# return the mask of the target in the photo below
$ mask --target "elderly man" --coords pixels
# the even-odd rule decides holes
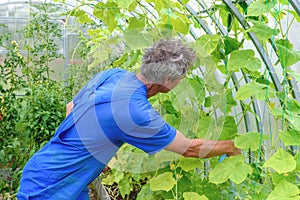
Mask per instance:
[[[166,93],[173,89],[185,75],[195,59],[195,52],[185,44],[178,41],[161,40],[145,51],[139,73],[137,74],[121,69],[111,69],[95,75],[67,106],[67,118],[63,121],[50,141],[28,161],[23,171],[19,192],[17,196],[20,199],[88,199],[88,186],[101,172],[123,143],[128,143],[148,153],[152,154],[164,149],[189,157],[211,157],[226,154],[231,156],[239,154],[240,150],[234,147],[233,142],[228,140],[222,141],[211,141],[200,139],[188,139],[179,131],[164,121],[157,111],[155,111],[147,99],[159,93]]]

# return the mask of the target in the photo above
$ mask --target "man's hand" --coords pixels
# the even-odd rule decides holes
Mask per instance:
[[[72,100],[71,102],[69,102],[66,106],[66,117],[70,114],[72,110],[74,105]]]
[[[233,141],[231,141],[231,143],[232,151],[226,154],[229,156],[234,156],[238,155],[242,153],[241,150],[241,149],[235,147]]]

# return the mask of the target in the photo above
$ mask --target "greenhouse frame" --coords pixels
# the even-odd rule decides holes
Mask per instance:
[[[242,151],[241,155],[233,156],[223,155],[210,158],[188,158],[166,150],[150,155],[135,146],[125,143],[110,161],[104,170],[89,186],[89,199],[180,199],[184,200],[205,199],[213,200],[217,199],[228,200],[236,199],[269,200],[283,199],[300,200],[300,90],[300,42],[299,38],[300,26],[300,0],[105,0],[1,0],[0,5],[0,143],[0,199],[16,199],[24,166],[30,158],[50,140],[66,116],[66,106],[89,80],[97,73],[115,68],[121,68],[138,74],[145,51],[154,43],[161,40],[179,40],[189,45],[196,53],[197,59],[186,76],[175,89],[168,93],[150,97],[149,101],[167,123],[191,139],[200,138],[213,141],[230,140]],[[77,199],[69,196],[68,199]]]

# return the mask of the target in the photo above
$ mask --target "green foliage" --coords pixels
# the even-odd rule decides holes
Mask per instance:
[[[290,183],[286,181],[282,181],[276,186],[272,192],[268,197],[267,200],[275,200],[279,199],[286,200],[299,200],[300,198],[300,191],[298,187],[297,186]]]
[[[279,149],[278,149],[274,155],[268,160],[266,162],[263,166],[264,167],[270,167],[272,168],[279,173],[285,173],[293,171],[296,167],[296,162],[293,156],[281,148]]]
[[[262,40],[266,40],[271,38],[274,37],[280,33],[279,29],[274,29],[270,28],[267,24],[263,22],[259,22],[253,21],[252,23],[254,24],[251,28],[247,29],[247,32],[254,32],[259,39]]]
[[[259,133],[254,132],[250,132],[245,134],[239,135],[239,136],[235,138],[234,143],[235,141],[235,146],[241,149],[247,150],[250,149],[251,151],[255,151],[259,149],[261,145],[263,139],[267,139],[269,138],[265,137]]]
[[[261,65],[261,61],[257,58],[254,57],[254,51],[249,49],[245,50],[236,50],[232,52],[230,58],[228,62],[228,70],[233,71],[237,71],[243,68],[245,68],[251,71],[254,71],[260,69]]]
[[[221,163],[217,164],[214,169],[210,172],[209,177],[210,182],[217,184],[223,183],[227,181],[229,179],[233,181],[234,183],[239,184],[246,179],[248,175],[252,173],[252,168],[248,165],[244,163],[244,161],[243,156],[239,155],[240,156],[231,157],[226,159]]]
[[[50,79],[50,72],[49,63],[53,60],[59,57],[58,53],[58,44],[54,41],[61,37],[61,31],[56,23],[52,22],[47,13],[56,9],[49,4],[35,6],[39,11],[39,15],[35,12],[31,12],[31,20],[24,30],[18,30],[24,34],[23,41],[10,41],[10,34],[3,38],[3,43],[0,45],[8,50],[3,64],[0,65],[0,95],[0,113],[1,117],[0,124],[0,136],[1,150],[0,157],[1,175],[0,182],[1,196],[8,199],[14,199],[19,186],[19,182],[23,168],[28,159],[48,141],[53,134],[60,123],[65,117],[65,105],[70,94],[68,89],[63,87],[62,83]],[[20,53],[20,48],[27,51],[26,55]],[[5,43],[9,45],[4,46]]]
[[[288,67],[294,64],[300,60],[300,51],[297,51],[293,50],[293,46],[287,39],[285,40],[281,39],[276,41],[276,45],[278,49],[277,52],[279,56],[280,60],[281,63],[283,67]]]
[[[289,12],[299,23],[299,17],[295,11],[281,9],[282,5],[288,5],[287,1],[272,1],[256,0],[247,5],[244,1],[232,2],[246,17],[247,27],[245,31],[228,7],[220,2],[210,2],[205,12],[200,12],[193,16],[187,11],[185,4],[189,1],[147,0],[149,7],[142,6],[144,2],[133,0],[118,1],[112,0],[93,4],[89,1],[79,1],[78,6],[66,14],[77,18],[78,22],[87,29],[87,35],[79,31],[80,41],[76,49],[84,62],[80,65],[69,65],[69,85],[75,93],[95,72],[115,67],[120,67],[136,72],[140,65],[143,51],[157,40],[175,38],[190,41],[190,46],[194,48],[198,58],[187,77],[172,92],[153,97],[149,100],[167,122],[184,133],[187,137],[220,140],[234,140],[237,147],[241,148],[244,154],[234,157],[230,157],[221,162],[217,158],[205,159],[186,158],[164,151],[151,156],[129,145],[124,145],[110,164],[111,170],[101,175],[103,183],[116,192],[114,197],[124,199],[283,199],[299,199],[299,188],[300,154],[295,152],[295,146],[299,146],[300,117],[299,116],[300,106],[293,94],[294,88],[285,82],[294,79],[300,83],[300,75],[289,67],[300,61],[299,53],[287,38],[290,23],[285,33],[281,21]],[[51,5],[37,6],[39,13],[33,13],[28,26],[23,30],[24,40],[16,42],[9,42],[10,34],[0,34],[0,46],[8,50],[5,61],[1,66],[0,83],[1,96],[0,105],[2,120],[0,120],[0,143],[4,145],[0,153],[1,167],[13,169],[0,182],[0,187],[8,198],[13,197],[18,186],[17,182],[26,160],[50,138],[64,116],[64,106],[72,93],[60,83],[50,79],[49,62],[59,57],[56,41],[61,39],[61,29],[47,16],[54,11]],[[266,52],[270,41],[275,41],[276,57],[278,61],[271,64],[277,67],[281,67],[284,80],[280,83],[284,91],[276,91],[268,71],[252,49],[245,49],[243,42],[249,40],[249,32],[256,34]],[[246,127],[247,131],[240,124],[249,117],[258,124],[264,123],[267,119],[261,119],[252,105],[255,100],[266,103],[265,112],[274,120],[268,137],[250,127]],[[206,19],[211,17],[218,19],[228,32],[223,36],[217,28],[212,35],[206,34],[190,39],[190,25],[202,29],[196,18]],[[95,21],[81,8],[91,5]],[[20,54],[18,44],[29,53],[25,56]],[[274,26],[270,27],[268,21],[270,15],[275,21]],[[234,80],[233,73],[244,75],[238,80]],[[221,80],[216,77],[216,73],[220,74]],[[64,0],[55,0],[64,4]],[[242,109],[236,109],[240,104]],[[281,148],[283,143],[286,149]],[[266,159],[265,154],[271,158]]]
[[[210,54],[215,51],[218,46],[219,42],[219,41],[221,38],[221,36],[219,35],[204,35],[202,36],[198,38],[197,37],[197,41],[208,54]]]
[[[271,10],[275,5],[275,1],[269,1],[259,0],[254,2],[249,6],[249,7],[247,11],[247,15],[250,16],[259,16],[266,13],[270,12]]]
[[[275,93],[274,89],[268,86],[256,82],[252,82],[246,84],[241,87],[240,88],[236,94],[236,99],[241,100],[248,99],[246,98],[253,97],[257,99],[262,100],[263,100],[267,98],[271,98],[275,97]]]
[[[292,131],[282,131],[280,134],[280,139],[284,142],[285,146],[296,145],[294,146],[299,146],[300,144],[300,134],[299,132],[295,130],[290,130]]]
[[[201,197],[198,193],[194,192],[187,192],[183,193],[184,200],[208,200],[208,199],[205,195],[201,195]]]
[[[188,158],[182,157],[178,162],[177,167],[179,167],[183,170],[189,172],[187,171],[194,170],[197,168],[203,168],[203,161],[199,159],[195,158]]]
[[[153,191],[162,190],[166,191],[170,191],[176,183],[176,181],[173,177],[173,174],[170,172],[166,172],[164,173],[154,177],[149,181],[150,187],[151,190]]]

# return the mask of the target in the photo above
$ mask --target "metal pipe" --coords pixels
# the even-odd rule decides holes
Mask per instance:
[[[297,0],[289,0],[289,2],[292,6],[298,15],[299,17],[300,15],[300,2]]]
[[[258,39],[256,35],[252,32],[247,32],[248,35],[252,41],[261,57],[266,66],[266,67],[268,70],[271,78],[277,91],[282,91],[282,87],[276,73],[268,56]],[[232,3],[231,1],[227,0],[222,0],[235,16],[240,23],[246,31],[249,27],[245,19],[238,10]]]

